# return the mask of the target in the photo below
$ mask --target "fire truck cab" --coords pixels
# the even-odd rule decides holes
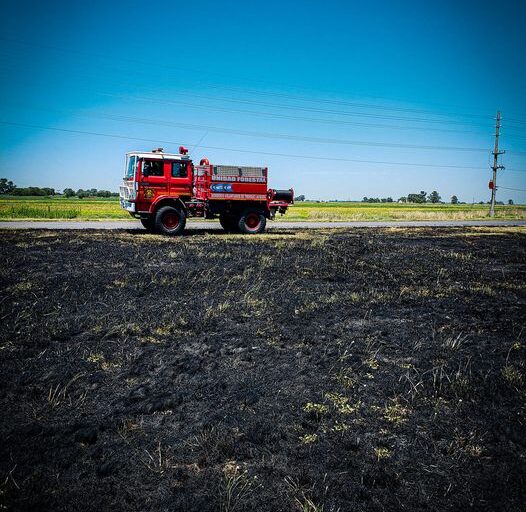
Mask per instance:
[[[262,167],[243,167],[219,165],[211,165],[207,159],[203,158],[198,166],[193,164],[185,147],[180,146],[178,154],[165,153],[161,147],[150,152],[127,152],[124,177],[120,190],[120,205],[133,216],[140,219],[144,227],[149,231],[169,235],[177,235],[183,233],[187,217],[219,218],[222,227],[228,232],[237,232],[251,234],[261,233],[265,228],[267,219],[273,219],[277,213],[284,214],[293,202],[293,189],[281,190],[267,189],[268,168]]]

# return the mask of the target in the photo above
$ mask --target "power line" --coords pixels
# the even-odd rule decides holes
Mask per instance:
[[[526,132],[524,135],[520,135],[510,134],[508,133],[504,136],[507,138],[517,139],[526,140]]]
[[[429,110],[400,107],[392,107],[381,105],[374,105],[348,101],[323,98],[309,98],[301,96],[282,93],[249,89],[237,87],[229,87],[208,82],[203,82],[201,79],[200,83],[203,83],[213,88],[218,88],[228,90],[235,92],[247,92],[250,94],[287,98],[302,101],[348,106],[362,108],[369,108],[402,112],[429,114],[441,116],[452,116],[475,117],[483,119],[492,119],[494,116],[478,114],[457,112],[434,112]],[[105,54],[99,54],[57,47],[48,45],[36,44],[0,36],[1,40],[22,45],[48,49],[54,51],[100,58],[107,59],[114,63],[119,60],[133,64],[140,64],[146,66],[151,66],[151,62],[138,61],[138,60],[112,56]],[[163,68],[180,72],[184,69],[160,63],[156,63],[156,68]],[[204,72],[203,70],[197,70],[198,75],[202,76]],[[215,75],[232,78],[232,75]],[[183,71],[188,72],[187,67]],[[254,80],[258,83],[262,80]],[[137,69],[133,68],[136,74]]]
[[[203,94],[197,94],[192,92],[178,91],[177,94],[183,96],[187,96],[191,98],[200,98],[205,100],[259,106],[282,110],[306,112],[312,113],[333,115],[337,116],[379,119],[383,120],[422,123],[453,125],[465,125],[479,127],[483,126],[480,122],[460,121],[414,117],[405,117],[356,111],[347,111],[319,108],[305,107],[297,105],[291,105],[280,103],[271,103],[239,98],[232,98],[212,96]],[[133,99],[167,103],[168,104],[180,104],[193,107],[195,103],[184,103],[180,101],[168,100],[157,98],[133,96]],[[251,111],[236,109],[231,112],[245,113],[261,115],[261,111]],[[199,105],[203,108],[225,111],[226,109],[221,109],[207,105]],[[270,112],[275,117],[308,120],[304,118],[290,117],[282,115],[276,116]],[[344,122],[341,120],[330,120],[322,121],[315,118],[314,122]],[[108,94],[105,95],[120,97],[121,95]],[[460,132],[470,132],[466,130],[457,130]],[[118,84],[120,85],[124,84],[122,80]],[[434,115],[448,115],[446,114],[431,114]],[[390,110],[388,106],[383,109]],[[367,108],[365,105],[360,108]],[[440,130],[434,127],[434,130]],[[415,129],[422,129],[421,127]]]
[[[175,100],[167,100],[159,98],[137,96],[133,96],[111,93],[98,92],[98,94],[105,96],[122,98],[123,99],[145,101],[153,103],[172,105],[182,105],[193,109],[210,110],[221,112],[246,114],[260,117],[261,116],[277,119],[285,119],[315,123],[369,127],[392,129],[445,132],[456,133],[470,133],[481,134],[477,131],[459,130],[431,127],[413,127],[397,125],[389,125],[373,123],[368,123],[335,119],[314,118],[274,113],[272,112],[230,108],[198,104]]]
[[[526,136],[526,126],[512,126],[508,124],[506,127],[511,129],[514,132],[521,136]]]
[[[338,124],[365,125],[365,123],[350,122],[339,119],[320,119],[289,115],[283,114],[279,114],[271,112],[229,108],[198,104],[175,100],[169,100],[160,98],[140,96],[129,96],[112,93],[98,93],[110,97],[116,97],[169,105],[182,105],[193,108],[233,113],[240,113],[258,116],[262,116],[276,118],[298,120],[319,123]],[[377,116],[373,114],[358,114],[354,117],[367,117],[383,119],[406,121],[411,120],[407,118],[401,118],[381,116]],[[476,132],[469,132],[465,130],[458,130],[459,133],[478,133]],[[421,127],[415,127],[411,129],[421,130]],[[448,123],[445,121],[441,121],[435,120],[435,122]],[[418,122],[428,122],[422,119]],[[388,128],[391,126],[384,126]]]
[[[316,123],[374,128],[389,129],[424,132],[428,131],[448,133],[454,133],[486,135],[490,135],[490,132],[484,132],[472,130],[449,129],[445,128],[414,126],[409,126],[351,121],[336,119],[315,118],[281,114],[269,112],[240,109],[235,109],[205,105],[174,100],[166,100],[158,98],[131,96],[122,94],[94,91],[90,88],[90,92],[101,95],[129,100],[147,101],[153,103],[177,105],[181,105],[192,108],[210,110],[231,113],[240,113],[257,116],[262,116],[279,119],[286,119]]]
[[[363,103],[344,101],[346,100],[336,100],[324,98],[311,98],[288,94],[255,90],[256,89],[246,89],[234,87],[228,87],[212,84],[205,82],[208,87],[227,90],[235,92],[244,92],[249,94],[280,97],[314,103],[322,103],[362,108],[369,108],[383,110],[414,113],[429,114],[439,116],[477,117],[485,119],[492,119],[492,116],[477,114],[453,112],[434,112],[430,110],[399,107],[391,107],[383,105],[378,105]]]
[[[526,124],[526,120],[523,119],[511,118],[508,117],[507,119],[513,122],[515,122],[521,124]]]
[[[140,96],[129,96],[126,98],[137,100],[165,104],[177,104],[197,108],[227,112],[242,113],[259,116],[262,115],[269,117],[298,120],[319,123],[338,124],[379,128],[392,129],[445,132],[454,133],[464,133],[483,134],[481,131],[452,129],[432,127],[412,126],[404,126],[400,125],[358,122],[339,119],[307,118],[308,117],[279,114],[267,111],[258,111],[242,109],[234,109],[193,103],[189,103],[178,100],[169,100],[160,98]],[[367,117],[376,119],[402,121],[419,122],[426,123],[465,124],[464,122],[446,121],[433,119],[396,117],[394,116],[384,116],[361,112],[351,112],[331,111],[319,109],[309,109],[293,106],[277,104],[271,104],[237,99],[213,97],[182,92],[177,94],[216,101],[223,101],[257,105],[290,110],[297,110],[332,114],[353,117]],[[489,131],[484,133],[489,135]]]
[[[405,144],[382,142],[377,141],[373,142],[331,138],[299,136],[288,134],[231,129],[227,128],[183,123],[177,123],[166,121],[161,121],[150,119],[137,118],[130,116],[103,115],[106,118],[122,121],[127,121],[157,125],[174,126],[185,128],[205,130],[242,135],[254,137],[260,137],[287,140],[295,140],[307,142],[349,145],[399,148],[412,149],[437,150],[477,152],[487,152],[487,148],[477,148],[429,145]]]
[[[452,125],[471,125],[480,126],[480,123],[473,123],[466,121],[457,121],[438,119],[411,117],[390,116],[363,112],[348,112],[335,110],[321,109],[270,103],[256,101],[236,98],[230,98],[210,96],[191,93],[179,92],[177,93],[186,96],[210,100],[261,106],[279,109],[317,113],[322,113],[342,116],[347,117],[363,117],[377,119],[399,121],[407,121],[419,123],[431,123]],[[152,101],[160,101],[164,103],[179,103],[173,100],[166,100],[149,97],[133,96],[134,99]],[[207,106],[204,108],[211,108]]]
[[[334,110],[322,108],[303,107],[296,105],[289,105],[281,103],[272,103],[250,100],[246,99],[221,97],[178,91],[178,94],[191,97],[216,101],[238,103],[251,105],[255,105],[273,108],[316,113],[320,113],[353,117],[367,117],[381,119],[403,121],[436,123],[451,124],[473,124],[465,121],[455,121],[438,119],[411,117],[404,117],[376,114],[363,112]],[[480,125],[480,123],[475,124]]]
[[[251,115],[298,120],[320,123],[340,124],[371,127],[391,129],[414,130],[422,131],[422,127],[410,127],[406,126],[377,124],[338,120],[326,119],[317,119],[302,117],[239,109],[232,109],[202,105],[174,100],[166,100],[158,98],[138,96],[128,96],[120,94],[110,93],[98,93],[104,96],[117,97],[127,99],[135,99],[154,103],[183,105],[189,107],[233,113],[246,113]],[[240,130],[228,129],[196,125],[172,123],[155,120],[147,120],[129,117],[135,122],[144,122],[156,124],[164,124],[167,126],[172,126],[186,127],[192,129],[209,129],[215,131],[223,131],[226,133],[236,133],[243,135],[292,139],[324,143],[342,144],[355,143],[344,140],[302,137],[298,136],[283,134],[272,134],[261,132],[251,132]],[[415,148],[415,145],[404,147],[419,149],[450,149],[464,151],[488,151],[483,148],[470,148],[427,146]],[[459,133],[476,133],[481,134],[481,132],[462,130],[454,130],[426,127],[425,130]],[[509,150],[508,153],[515,154],[526,154],[526,151],[519,151]],[[509,137],[521,139],[519,135],[513,135]],[[372,145],[382,145],[382,143]],[[396,144],[391,147],[397,147]]]
[[[526,192],[526,189],[521,189],[505,187],[499,185],[498,188],[501,189],[509,190],[513,191]]]
[[[106,96],[117,97],[167,104],[175,104],[184,105],[193,108],[200,108],[211,110],[240,113],[278,118],[290,119],[333,124],[342,124],[392,129],[413,130],[423,130],[460,133],[481,133],[473,130],[459,130],[430,127],[416,127],[347,121],[339,119],[319,119],[291,116],[269,112],[253,111],[241,109],[230,109],[205,105],[201,105],[174,100],[166,100],[158,98],[134,96],[130,97],[112,93],[98,93]],[[452,121],[424,118],[411,118],[381,115],[362,112],[346,112],[323,109],[315,109],[289,105],[264,103],[251,100],[218,97],[179,91],[178,94],[185,96],[196,97],[214,101],[243,103],[282,109],[297,110],[355,117],[368,117],[388,120],[407,121],[426,123],[462,124],[471,124],[465,121]],[[453,114],[435,113],[432,115],[455,115]],[[363,108],[367,108],[367,104],[359,104]],[[380,107],[390,111],[391,107]],[[411,111],[415,109],[397,109],[400,110]],[[474,126],[481,126],[478,122]],[[473,117],[477,114],[468,114]],[[118,85],[123,85],[121,80]]]
[[[292,158],[298,158],[312,160],[334,161],[360,163],[367,163],[387,165],[440,168],[462,169],[475,170],[481,170],[481,166],[466,166],[442,164],[433,164],[409,162],[381,161],[376,160],[354,159],[322,156],[324,157],[306,155],[249,150],[236,148],[200,145],[202,148],[235,152]],[[68,133],[89,135],[106,137],[127,140],[135,140],[135,141],[170,144],[176,146],[186,144],[179,142],[156,139],[142,138],[88,131],[67,129],[37,125],[4,121],[0,121],[0,124],[29,128],[56,131]],[[521,170],[509,169],[509,171],[526,172]]]
[[[253,131],[186,123],[181,123],[154,119],[140,118],[132,116],[86,113],[82,114],[75,112],[69,112],[70,115],[108,119],[121,122],[145,124],[159,126],[157,125],[185,128],[195,130],[203,130],[247,136],[286,140],[293,140],[316,143],[349,145],[379,147],[387,147],[405,149],[440,150],[470,152],[487,152],[486,148],[478,148],[447,146],[408,144],[393,143],[377,141],[360,141],[344,139],[298,136],[290,134]],[[64,112],[51,109],[38,109],[42,110],[56,112]]]
[[[506,117],[506,125],[511,126],[515,126],[516,124],[521,125],[519,128],[523,130],[526,129],[526,126],[521,126],[526,124],[526,121],[518,120],[520,119],[510,118]]]
[[[451,133],[469,133],[480,134],[480,132],[463,130],[445,129],[442,128],[426,127],[427,128],[396,125],[390,125],[374,123],[366,123],[349,121],[325,119],[320,119],[292,116],[280,115],[267,112],[262,113],[254,111],[221,109],[223,111],[248,113],[256,115],[264,115],[270,117],[316,122],[331,124],[339,124],[357,126],[390,129],[412,130],[425,131],[435,131]],[[211,107],[204,105],[189,104],[180,102],[185,105],[199,107],[199,108],[210,109]],[[218,110],[215,107],[211,109]]]
[[[260,105],[275,108],[341,115],[356,117],[368,117],[391,120],[436,123],[470,124],[463,121],[450,121],[425,118],[408,118],[392,116],[386,116],[361,112],[345,112],[323,109],[315,109],[296,106],[258,102],[251,100],[238,99],[201,95],[185,92],[179,92],[179,94],[217,101],[221,101]],[[282,118],[288,118],[316,122],[347,124],[394,129],[413,130],[422,128],[394,125],[386,125],[367,123],[361,123],[338,120],[304,118],[293,116],[277,115],[273,113],[242,110],[231,110],[222,108],[171,101],[165,101],[153,98],[136,97],[135,99],[169,103],[177,103],[195,108],[203,108],[224,111],[228,111]],[[434,115],[460,115],[483,118],[490,117],[478,114],[457,113],[434,113],[424,110],[363,104],[354,102],[347,102],[338,100],[316,99],[307,98],[291,95],[252,90],[251,93],[283,97],[289,97],[302,101],[320,102],[364,108],[379,108],[385,110],[419,113],[430,113]],[[315,142],[334,143],[349,143],[346,141],[303,139],[292,136],[283,135],[283,137]],[[428,127],[427,130],[472,133],[478,132],[463,130],[450,130]],[[73,50],[47,46],[48,48],[57,51],[64,51],[68,53],[80,53]],[[0,39],[30,46],[35,46],[30,43],[8,39],[0,36]],[[100,57],[108,59],[108,55],[98,55],[85,52],[80,52],[86,55]],[[486,151],[482,149],[454,148],[458,150],[467,150]],[[526,154],[526,151],[512,151],[508,153]],[[513,121],[521,123],[526,121],[510,118]],[[438,147],[431,147],[422,149],[442,149]],[[270,134],[258,134],[267,138]],[[244,90],[240,88],[230,88],[231,90]],[[123,59],[130,62],[138,62],[130,59]],[[278,137],[274,133],[271,137]],[[217,88],[222,86],[213,85]],[[408,148],[414,147],[407,145]]]

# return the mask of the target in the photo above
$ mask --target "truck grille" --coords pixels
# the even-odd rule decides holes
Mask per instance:
[[[133,186],[130,186],[126,184],[124,184],[120,186],[120,198],[126,200],[126,201],[135,199],[135,190]]]
[[[123,186],[121,186],[120,189],[120,197],[123,199],[128,200],[129,198],[129,190],[127,187]]]

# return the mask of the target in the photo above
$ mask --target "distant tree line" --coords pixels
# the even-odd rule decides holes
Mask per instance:
[[[0,178],[0,195],[28,196],[46,196],[55,195],[55,191],[53,188],[43,187],[45,188],[37,187],[29,187],[21,188],[17,187],[12,181],[5,178]]]
[[[46,187],[17,187],[12,181],[5,178],[0,178],[0,195],[25,196],[49,196],[62,195],[52,188]],[[87,197],[114,197],[120,194],[106,190],[89,189],[87,190],[80,189],[76,191],[70,188],[65,188],[62,194],[66,197],[77,197],[80,199]]]
[[[485,201],[487,202],[481,201],[480,201],[477,204],[481,205],[488,204],[489,206],[490,202],[491,201]],[[503,205],[506,204],[502,201],[496,201],[495,204],[498,205]],[[508,201],[508,205],[514,205],[514,203],[512,199],[509,199]]]
[[[55,189],[47,187],[7,187],[7,191],[5,192],[0,191],[0,194],[8,194],[12,196],[55,196]]]
[[[441,197],[437,191],[433,191],[428,195],[424,190],[419,193],[411,193],[406,196],[399,198],[397,202],[412,203],[441,203]],[[392,203],[393,201],[392,197],[383,198],[367,197],[363,197],[362,202],[367,203]],[[450,201],[454,204],[458,204],[459,202],[457,196],[453,196]]]
[[[428,202],[431,203],[440,203],[441,197],[436,190],[428,195],[424,190],[419,193],[411,193],[404,197],[399,198],[398,202],[414,203],[421,204]]]
[[[80,189],[76,191],[70,188],[65,188],[62,194],[66,197],[77,197],[81,199],[88,197],[115,197],[119,195],[118,193],[105,190],[90,189],[86,190]]]
[[[392,203],[393,201],[392,197],[382,198],[373,198],[363,197],[362,202],[367,203]]]
[[[440,195],[436,190],[428,194],[424,191],[420,191],[420,193],[411,193],[406,196],[401,197],[396,201],[399,203],[413,203],[420,204],[427,203],[444,204]],[[312,200],[306,199],[305,195],[299,195],[294,197],[294,202],[300,202],[307,201],[312,203],[341,202],[347,202],[351,200],[346,199]],[[363,197],[361,202],[366,203],[393,203],[394,201],[392,197],[383,198],[373,197]],[[450,199],[450,204],[457,205],[463,205],[467,202],[461,202],[455,194]],[[510,198],[507,203],[509,206],[514,205],[514,201]],[[496,205],[504,205],[505,203],[497,200]],[[489,202],[481,201],[477,204],[489,204]]]
[[[411,193],[404,197],[399,198],[398,202],[413,203],[421,204],[428,203],[434,203],[432,204],[442,203],[441,197],[437,191],[433,191],[429,194],[425,191],[420,191],[420,193]],[[450,200],[451,204],[460,204],[457,196],[453,195]]]
[[[429,194],[424,191],[420,191],[420,193],[411,193],[398,199],[398,203],[412,203],[421,204],[428,203],[439,204],[444,204],[440,195],[437,191],[433,191]],[[367,203],[389,203],[394,201],[391,197],[383,198],[363,197],[362,202]],[[466,204],[465,202],[461,202],[455,194],[450,199],[450,203],[455,205],[458,204]],[[508,199],[508,205],[513,205],[514,203],[512,199]],[[503,201],[497,201],[496,205],[504,205]],[[478,204],[489,204],[489,202],[480,201]]]
[[[55,195],[55,191],[53,188],[43,187],[45,188],[37,187],[26,187],[22,188],[16,187],[7,193],[14,196],[51,196]]]

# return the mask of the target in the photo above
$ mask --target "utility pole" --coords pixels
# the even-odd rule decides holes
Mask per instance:
[[[494,217],[495,213],[495,208],[497,185],[496,186],[497,170],[500,169],[504,169],[504,166],[498,164],[498,156],[504,153],[504,151],[499,151],[499,134],[500,128],[501,112],[497,111],[496,121],[495,142],[493,154],[494,157],[492,166],[493,174],[492,182],[490,182],[491,188],[491,194],[490,211],[489,213],[490,217]]]

